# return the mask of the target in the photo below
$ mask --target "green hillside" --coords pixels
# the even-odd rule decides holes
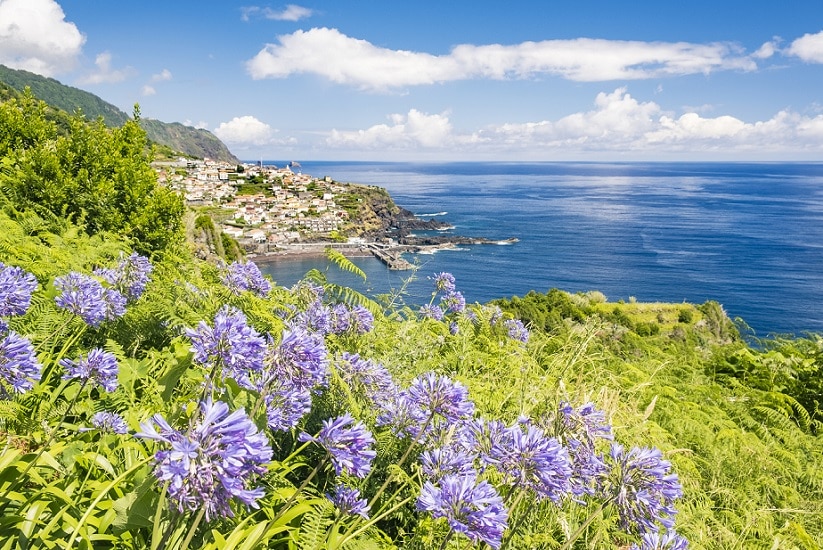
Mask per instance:
[[[366,296],[329,282],[319,270],[291,289],[276,285],[250,263],[215,264],[196,259],[184,235],[208,228],[157,183],[145,154],[145,133],[133,120],[116,129],[72,118],[68,134],[59,133],[44,104],[24,95],[0,104],[0,505],[0,548],[237,549],[643,549],[817,549],[823,545],[823,445],[820,440],[822,337],[746,342],[718,304],[611,303],[600,293],[535,292],[486,304],[464,304],[458,282],[446,274],[417,273],[432,280],[431,302],[423,307],[408,305],[402,287],[384,296]],[[363,274],[340,253],[329,252],[329,267]]]
[[[129,119],[128,115],[115,106],[88,92],[61,83],[54,79],[45,77],[26,71],[13,69],[0,65],[0,83],[20,93],[28,87],[35,96],[55,108],[72,114],[79,110],[92,122],[101,116],[107,126],[114,127],[122,126]],[[141,119],[141,123],[151,141],[193,158],[208,158],[235,163],[240,162],[217,137],[207,130],[195,128],[178,123],[168,123],[151,119]],[[0,101],[9,93],[0,91]]]

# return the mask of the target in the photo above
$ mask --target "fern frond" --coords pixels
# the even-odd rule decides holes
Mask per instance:
[[[348,258],[340,252],[333,248],[327,247],[325,250],[326,257],[340,269],[357,275],[365,281],[367,277],[366,273],[363,271]]]

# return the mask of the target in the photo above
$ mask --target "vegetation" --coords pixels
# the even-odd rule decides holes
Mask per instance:
[[[183,232],[214,235],[210,216],[188,212],[164,239],[156,238],[164,223],[142,223],[145,215],[116,199],[120,181],[136,181],[134,200],[152,204],[155,194],[138,124],[128,122],[121,132],[72,118],[72,136],[60,137],[31,96],[0,105],[3,182],[0,188],[0,428],[0,548],[468,548],[682,548],[682,538],[660,540],[650,529],[687,538],[691,548],[813,549],[823,545],[823,448],[818,437],[822,340],[819,336],[748,343],[718,305],[610,303],[598,292],[574,295],[557,290],[467,307],[449,274],[434,275],[431,302],[420,307],[405,304],[403,291],[371,298],[332,284],[316,271],[291,290],[271,284],[252,263],[205,262],[182,239]],[[360,276],[364,273],[337,252],[328,252],[333,264]],[[18,178],[29,178],[31,193],[15,185]],[[95,203],[89,190],[110,198]]]
[[[101,118],[106,126],[114,128],[123,126],[129,119],[128,115],[115,106],[88,92],[62,84],[56,80],[22,70],[16,70],[0,65],[0,83],[4,84],[0,92],[0,102],[10,96],[9,89],[21,93],[30,88],[33,95],[50,106],[56,111],[72,114],[77,112],[82,113],[90,120]],[[167,123],[151,119],[141,119],[140,123],[150,140],[160,145],[161,158],[176,158],[182,154],[194,158],[208,157],[217,160],[229,162],[238,162],[238,160],[219,139],[207,130],[194,128],[178,123]]]

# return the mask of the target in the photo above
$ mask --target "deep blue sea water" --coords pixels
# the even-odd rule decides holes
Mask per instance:
[[[304,162],[301,170],[316,177],[329,176],[338,181],[377,185],[386,188],[398,204],[419,215],[432,215],[455,226],[454,234],[500,240],[516,236],[520,242],[509,245],[478,245],[426,255],[405,255],[422,266],[417,279],[408,286],[407,303],[424,303],[430,295],[429,275],[443,271],[452,272],[469,303],[557,288],[572,292],[600,290],[612,301],[625,300],[705,303],[706,299],[719,301],[732,318],[741,317],[757,335],[823,333],[823,163],[432,163]],[[260,265],[278,284],[290,286],[311,268],[328,269],[329,279],[376,295],[401,286],[408,272],[391,272],[375,258],[353,259],[369,275],[366,286],[322,260],[292,260]]]

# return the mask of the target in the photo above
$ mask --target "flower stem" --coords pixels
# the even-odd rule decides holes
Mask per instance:
[[[204,515],[206,508],[202,507],[199,511],[190,529],[179,550],[186,550],[194,535]]]
[[[559,550],[569,550],[572,546],[572,545],[592,522],[612,501],[612,499],[607,499],[593,512],[588,517],[585,521],[569,538],[560,548]]]

